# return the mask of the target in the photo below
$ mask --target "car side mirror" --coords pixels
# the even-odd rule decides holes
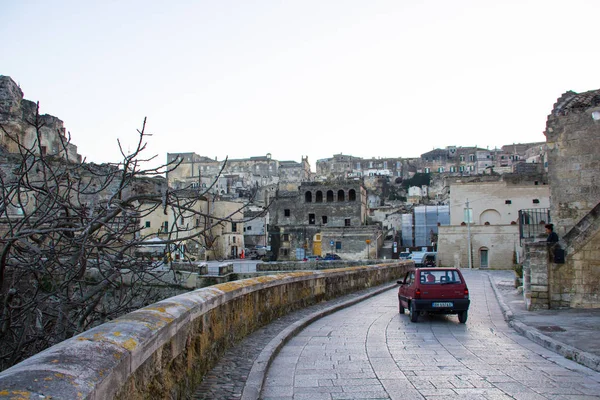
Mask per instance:
[[[399,281],[398,279],[397,284],[402,285],[404,284],[404,282],[400,280]]]

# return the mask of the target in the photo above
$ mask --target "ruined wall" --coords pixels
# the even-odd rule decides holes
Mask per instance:
[[[551,185],[551,215],[556,231],[561,237],[567,232],[587,213],[600,202],[600,139],[600,89],[579,94],[568,92],[559,98],[548,118],[545,134],[547,139],[549,180]]]

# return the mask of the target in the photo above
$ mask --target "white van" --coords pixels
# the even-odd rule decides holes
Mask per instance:
[[[414,261],[416,267],[437,267],[437,252],[412,252],[409,258]]]

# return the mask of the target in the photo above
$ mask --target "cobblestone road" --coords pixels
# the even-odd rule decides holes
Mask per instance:
[[[285,316],[258,330],[244,339],[239,344],[227,351],[217,364],[204,378],[201,384],[196,390],[192,399],[197,400],[233,400],[241,398],[243,389],[254,361],[269,342],[281,332],[297,321],[336,305],[381,292],[382,287],[377,287],[351,294],[326,302],[302,309]]]
[[[399,399],[595,399],[600,398],[600,374],[567,359],[538,345],[518,334],[506,324],[486,273],[479,271],[465,271],[472,301],[467,324],[459,324],[456,316],[421,316],[418,323],[411,323],[407,315],[398,315],[396,290],[391,290],[313,322],[286,344],[274,360],[268,372],[261,399],[268,400]]]

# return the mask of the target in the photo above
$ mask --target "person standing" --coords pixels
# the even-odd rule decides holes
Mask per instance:
[[[548,243],[555,243],[559,241],[558,235],[554,231],[554,229],[553,224],[546,224],[545,227],[547,235],[548,235],[546,241]]]

